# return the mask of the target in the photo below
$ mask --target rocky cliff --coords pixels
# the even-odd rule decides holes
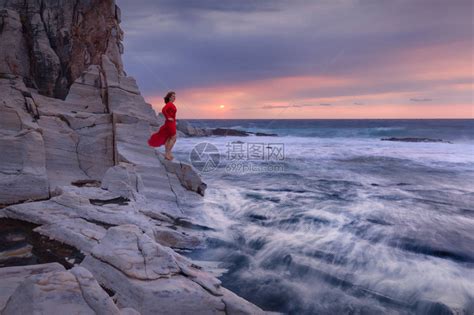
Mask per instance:
[[[191,166],[178,162],[160,161],[155,151],[146,145],[147,138],[162,122],[142,96],[135,80],[124,72],[121,58],[123,33],[120,27],[120,10],[112,0],[0,0],[0,230],[2,245],[0,251],[0,309],[4,314],[47,313],[60,313],[195,314],[259,314],[261,310],[220,286],[219,280],[196,262],[191,261],[177,252],[200,247],[205,236],[199,220],[202,215],[202,196],[206,186]],[[16,230],[9,234],[1,233],[12,229],[14,223],[30,230],[24,235]],[[64,246],[76,254],[73,259],[55,251]],[[43,246],[48,246],[48,259],[39,254]]]
[[[91,65],[97,65],[101,63],[102,55],[107,55],[112,63],[116,66],[120,74],[124,74],[120,54],[124,51],[121,42],[123,38],[123,32],[120,28],[120,10],[112,0],[94,0],[90,1],[64,0],[0,0],[0,26],[2,47],[1,52],[2,62],[0,66],[0,73],[9,73],[21,76],[26,86],[37,89],[40,94],[64,99],[74,81]]]

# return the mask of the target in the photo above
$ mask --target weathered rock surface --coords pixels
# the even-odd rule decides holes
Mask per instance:
[[[50,223],[37,227],[34,231],[51,238],[79,249],[85,253],[89,253],[99,242],[104,236],[106,232],[105,228],[99,225],[91,223],[81,218],[74,218],[72,219],[65,219],[60,222]]]
[[[176,228],[172,229],[167,227],[161,226],[157,226],[152,229],[153,233],[153,238],[159,243],[165,246],[178,249],[194,249],[200,247],[203,241],[197,236],[181,231]]]
[[[166,168],[168,172],[176,174],[182,185],[188,189],[196,192],[203,196],[204,196],[205,190],[207,186],[200,178],[197,173],[197,172],[191,165],[179,162],[180,161],[170,161],[165,159],[162,155],[158,155],[161,162]]]
[[[0,95],[2,96],[0,104],[0,204],[7,204],[14,203],[31,199],[43,199],[49,197],[48,179],[46,173],[46,162],[44,141],[37,124],[31,114],[26,111],[25,98],[23,95],[27,90],[22,81],[17,78],[11,79],[4,79],[0,78]]]
[[[120,11],[113,0],[94,0],[90,1],[48,0],[27,1],[19,0],[0,0],[0,40],[2,44],[0,50],[0,73],[14,74],[22,76],[27,86],[38,89],[41,94],[62,98],[66,96],[71,85],[90,65],[99,65],[103,54],[107,55],[123,74],[120,48],[123,37],[123,32],[120,28]]]
[[[115,305],[113,301],[99,285],[90,272],[81,267],[75,267],[68,271],[62,270],[55,264],[48,264],[47,266],[32,268],[16,268],[25,275],[28,272],[37,274],[26,277],[16,288],[5,304],[1,314],[51,314],[60,311],[65,314],[121,314],[119,308]],[[12,272],[10,269],[10,283],[21,279],[20,275],[16,274],[12,277]]]
[[[0,281],[0,310],[4,309],[10,296],[14,293],[18,286],[29,276],[34,275],[58,271],[63,271],[64,267],[57,263],[48,263],[50,264],[45,264],[29,266],[20,266],[14,267],[0,268],[0,279],[3,281]]]
[[[220,281],[187,259],[168,248],[160,245],[152,240],[137,227],[132,225],[125,225],[108,229],[106,235],[94,249],[91,254],[85,258],[81,265],[91,271],[97,279],[107,287],[114,289],[117,295],[118,304],[136,309],[143,314],[166,314],[170,313],[185,314],[256,314],[263,313],[260,309],[236,296],[220,286]]]
[[[137,173],[134,165],[122,162],[119,165],[109,168],[103,177],[101,187],[104,189],[117,194],[124,198],[137,200],[138,201],[142,196],[144,189],[144,185],[141,177]]]
[[[173,258],[173,255],[162,246],[157,243],[152,241],[150,237],[145,234],[135,225],[122,225],[124,226],[110,228],[107,232],[105,237],[101,240],[99,244],[93,248],[92,255],[99,260],[107,263],[120,270],[128,276],[136,279],[147,280],[153,280],[162,277],[168,277],[179,272],[179,268]]]

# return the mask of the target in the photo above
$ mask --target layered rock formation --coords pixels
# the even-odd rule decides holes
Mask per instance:
[[[120,29],[120,11],[113,1],[76,0],[0,0],[0,206],[0,220],[13,219],[35,224],[34,232],[76,248],[85,258],[69,271],[56,264],[1,268],[0,308],[5,314],[43,312],[117,314],[199,313],[204,314],[259,314],[261,310],[220,286],[220,281],[204,269],[177,253],[202,246],[204,235],[200,219],[204,214],[201,205],[206,186],[191,166],[178,162],[160,161],[155,151],[146,145],[149,134],[163,123],[141,95],[135,80],[124,72],[121,59],[123,33]]]
[[[123,67],[120,55],[123,51],[122,39],[123,33],[119,26],[120,20],[120,10],[112,0],[73,1],[67,0],[0,0],[1,57],[0,73],[9,73],[21,76],[28,87],[36,88],[41,94],[57,97],[64,99],[72,83],[91,65],[97,65],[101,63],[102,54],[106,54],[123,75]]]

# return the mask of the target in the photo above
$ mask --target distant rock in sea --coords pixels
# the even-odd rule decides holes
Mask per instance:
[[[177,129],[182,132],[186,136],[191,136],[189,137],[198,136],[248,136],[252,135],[259,136],[279,136],[276,134],[272,133],[254,132],[250,132],[236,129],[226,128],[201,128],[193,126],[186,120],[177,120]]]
[[[391,137],[389,138],[383,138],[380,140],[385,141],[390,141],[409,142],[437,142],[446,143],[450,143],[452,142],[440,139],[423,138],[411,137],[407,137],[401,138],[395,137]]]

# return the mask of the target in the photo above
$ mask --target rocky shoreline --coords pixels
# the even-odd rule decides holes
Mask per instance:
[[[419,137],[402,137],[404,138],[396,137],[392,137],[388,138],[382,138],[381,141],[386,141],[405,142],[412,142],[416,143],[419,142],[430,143],[428,142],[434,143],[432,142],[439,143],[450,143],[452,142],[441,139],[435,139]]]
[[[202,220],[205,215],[201,202],[207,186],[189,164],[161,160],[156,152],[146,144],[147,137],[164,122],[144,100],[134,79],[125,74],[121,60],[123,32],[120,28],[120,10],[113,1],[12,1],[0,0],[0,41],[5,49],[0,50],[0,199],[0,221],[2,246],[0,252],[0,309],[2,314],[54,313],[141,314],[259,314],[265,312],[223,287],[211,271],[179,253],[203,246],[206,227]]]
[[[242,130],[227,128],[201,128],[193,126],[186,120],[177,120],[177,129],[179,133],[183,136],[194,137],[219,136],[252,136],[250,135],[259,136],[279,136],[274,133],[252,132]]]

